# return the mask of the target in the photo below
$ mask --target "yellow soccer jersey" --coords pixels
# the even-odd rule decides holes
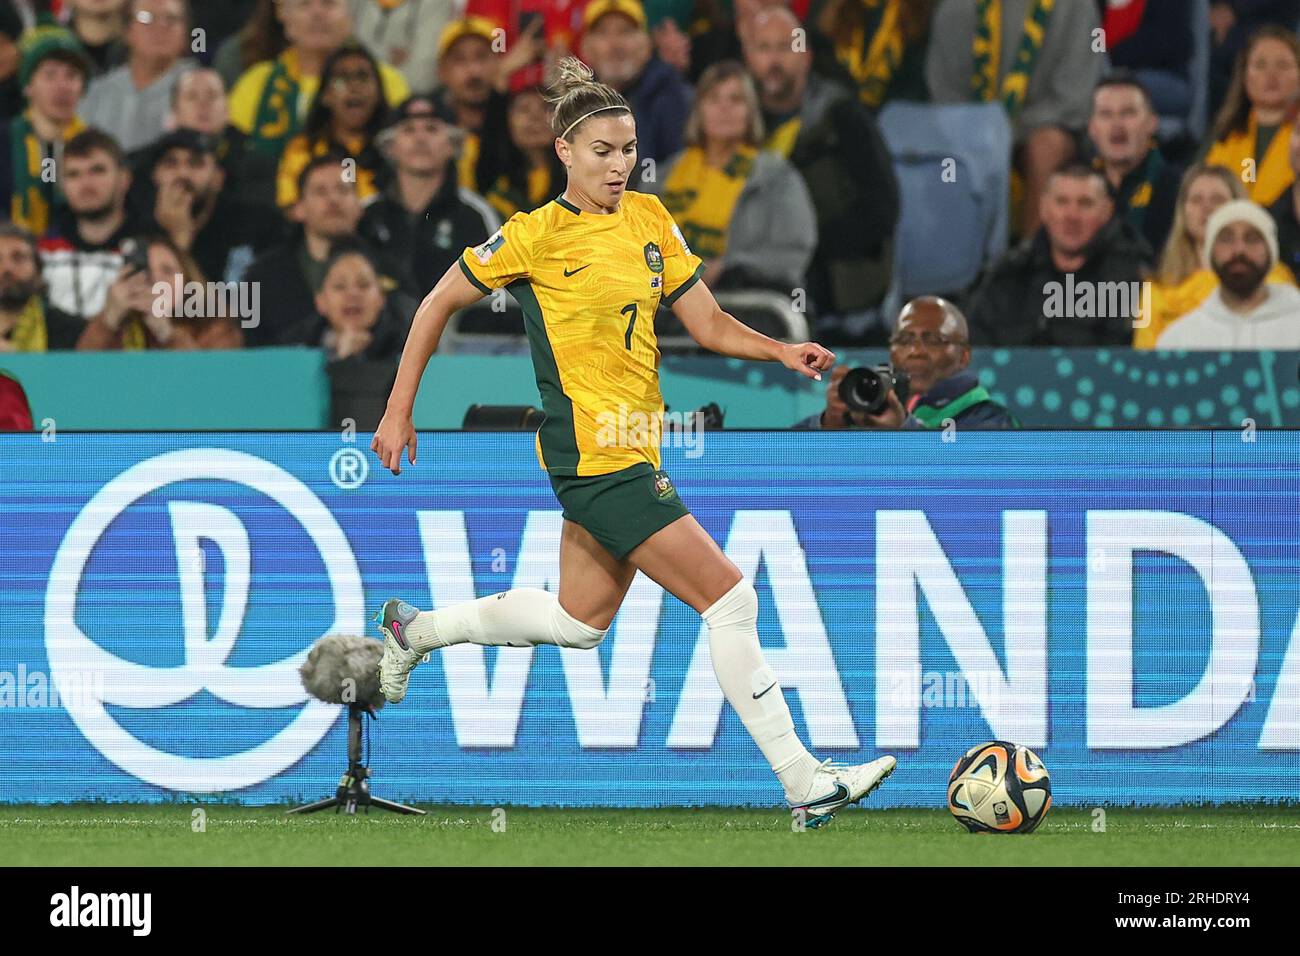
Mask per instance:
[[[545,418],[536,438],[541,466],[556,476],[604,475],[644,461],[660,466],[659,439],[663,409],[657,369],[660,355],[654,330],[654,315],[661,301],[669,306],[701,277],[703,265],[686,245],[671,217],[656,196],[626,191],[616,213],[597,214],[581,211],[560,197],[529,213],[516,213],[485,244],[465,250],[460,259],[461,270],[484,294],[505,286],[522,308]]]

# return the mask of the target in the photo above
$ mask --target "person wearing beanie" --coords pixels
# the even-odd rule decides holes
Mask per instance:
[[[61,162],[63,146],[86,127],[77,113],[92,65],[80,44],[67,29],[44,21],[22,35],[19,46],[22,53],[19,81],[27,100],[27,108],[20,114],[0,124],[0,197],[6,197],[10,219],[40,239],[50,226],[52,209],[64,207],[62,190],[48,171]]]
[[[1206,228],[1204,257],[1220,280],[1220,288],[1199,307],[1168,327],[1156,342],[1157,349],[1208,350],[1300,349],[1300,291],[1292,285],[1265,281],[1278,257],[1277,227],[1265,208],[1243,198],[1226,203],[1212,214]]]

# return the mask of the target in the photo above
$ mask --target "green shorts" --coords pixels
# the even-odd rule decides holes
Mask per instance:
[[[621,560],[657,531],[689,513],[665,471],[655,471],[647,461],[612,473],[588,477],[550,476],[553,489],[563,508],[564,518],[575,522],[592,534],[616,559]]]

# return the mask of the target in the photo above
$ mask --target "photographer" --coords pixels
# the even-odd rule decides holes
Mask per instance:
[[[939,297],[924,296],[905,304],[891,340],[891,363],[900,380],[908,382],[905,399],[900,399],[897,387],[888,389],[883,409],[876,414],[851,409],[841,392],[841,384],[850,371],[845,365],[834,368],[827,387],[827,409],[794,425],[798,429],[833,429],[856,428],[889,429],[939,429],[950,419],[960,426],[980,428],[1015,428],[1019,423],[1007,409],[993,400],[968,367],[971,355],[966,317],[951,303]]]

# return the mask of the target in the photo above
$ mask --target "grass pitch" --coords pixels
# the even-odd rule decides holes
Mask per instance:
[[[0,844],[6,865],[38,866],[403,865],[1015,865],[1164,866],[1300,865],[1300,807],[1251,807],[1105,810],[1103,831],[1093,810],[1054,807],[1037,832],[1027,836],[972,836],[960,828],[945,810],[849,810],[821,830],[793,831],[790,817],[778,810],[690,809],[643,810],[428,807],[428,817],[401,817],[379,811],[351,818],[331,813],[286,817],[283,807],[203,806],[205,830],[196,831],[195,804],[97,805],[0,806]]]

